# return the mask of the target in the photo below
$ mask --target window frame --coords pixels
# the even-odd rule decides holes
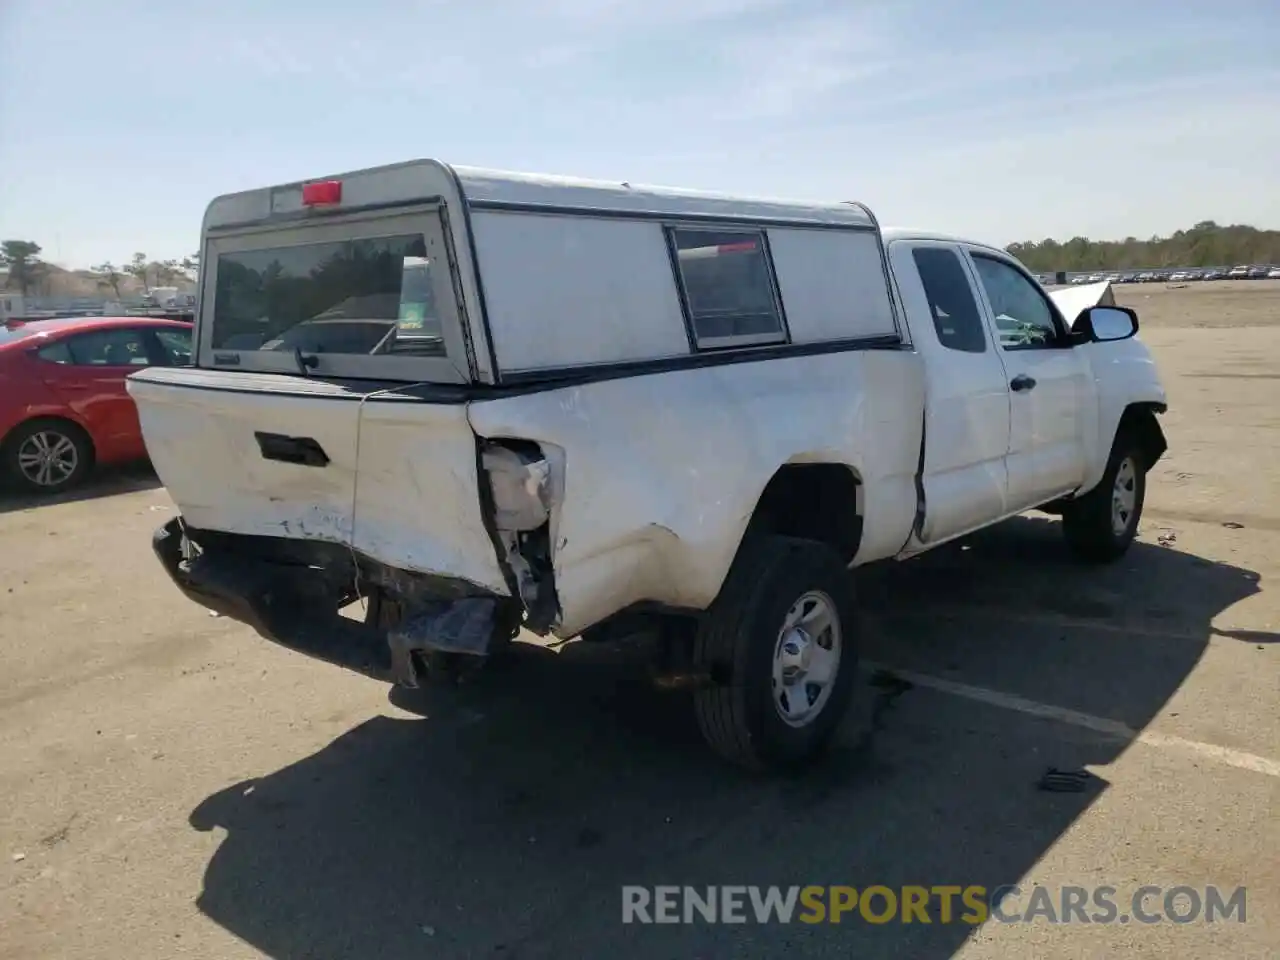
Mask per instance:
[[[206,237],[202,257],[201,295],[194,335],[196,350],[192,367],[301,375],[294,353],[283,351],[238,350],[213,347],[215,303],[220,256],[279,247],[306,246],[331,242],[365,240],[420,234],[429,250],[433,239],[441,244],[436,258],[445,269],[431,275],[441,322],[445,356],[384,356],[324,353],[307,355],[317,360],[306,374],[338,379],[465,384],[473,381],[472,365],[463,323],[455,258],[444,203],[433,202],[388,210],[367,211],[315,221],[261,224],[224,231],[210,231]],[[447,283],[438,282],[447,272]]]
[[[990,351],[992,338],[985,315],[984,292],[977,284],[976,277],[966,261],[965,251],[953,243],[912,242],[909,247],[912,265],[928,308],[935,338],[942,348],[958,354],[977,357],[982,356]],[[934,312],[935,307],[915,255],[921,250],[946,252],[953,257],[969,290],[982,343],[981,350],[967,350],[949,345],[943,338],[938,328],[938,320]]]
[[[1001,351],[1012,352],[1070,348],[1071,344],[1066,323],[1057,306],[1027,270],[1014,260],[989,250],[966,247],[965,252],[970,261],[974,280],[995,342]],[[994,308],[977,266],[981,258],[1010,268],[1025,279],[1048,309],[1050,318],[1054,325],[1054,337],[1046,342],[1008,345],[1002,342]]]
[[[691,353],[696,354],[740,348],[786,345],[792,342],[768,238],[768,228],[762,225],[758,226],[740,223],[689,223],[670,219],[661,224],[688,338]],[[779,328],[776,332],[700,338],[679,259],[679,249],[676,237],[677,231],[693,233],[734,234],[759,241],[772,301]]]

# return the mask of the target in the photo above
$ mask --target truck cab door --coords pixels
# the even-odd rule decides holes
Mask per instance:
[[[992,341],[982,314],[978,291],[961,249],[952,242],[903,239],[888,244],[889,258],[911,328],[913,344],[924,358],[926,370],[926,399],[922,471],[923,517],[916,532],[916,539],[929,545],[964,533],[1007,514],[1006,459],[1010,435],[1010,400],[1002,354]]]
[[[1032,509],[1078,488],[1083,481],[1097,429],[1096,392],[1087,362],[1067,341],[1067,328],[1054,303],[1017,263],[985,249],[967,248],[966,253],[978,283],[983,311],[1007,372],[1011,414],[1008,459],[1008,497],[1010,510]]]

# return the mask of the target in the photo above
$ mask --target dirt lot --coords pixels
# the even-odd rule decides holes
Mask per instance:
[[[1027,517],[910,563],[860,574],[869,623],[866,656],[909,682],[874,687],[874,724],[855,716],[830,762],[801,782],[758,782],[708,760],[680,696],[651,693],[618,657],[526,648],[522,664],[464,705],[389,698],[383,687],[282,651],[181,599],[151,557],[148,534],[174,510],[164,491],[144,477],[111,478],[74,503],[3,505],[0,527],[0,957],[13,958],[270,957],[274,958],[511,957],[866,957],[1275,957],[1280,949],[1280,283],[1120,287],[1119,300],[1137,307],[1168,384],[1170,455],[1154,473],[1140,542],[1119,566],[1090,572],[1068,562],[1054,521]],[[1141,885],[1248,887],[1246,923],[868,925],[620,926],[620,884],[725,884],[1114,885],[1121,903]],[[1036,791],[1045,768],[1088,768],[1095,776],[1078,794]]]

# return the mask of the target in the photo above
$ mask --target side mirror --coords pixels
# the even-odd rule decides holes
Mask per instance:
[[[1075,343],[1106,342],[1121,341],[1135,336],[1139,328],[1137,313],[1130,308],[1107,305],[1090,307],[1081,312],[1072,325],[1072,339]]]

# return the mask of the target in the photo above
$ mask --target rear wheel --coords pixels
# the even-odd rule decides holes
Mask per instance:
[[[1129,432],[1117,435],[1107,467],[1099,484],[1085,496],[1066,503],[1063,512],[1063,530],[1069,547],[1078,558],[1088,562],[1099,563],[1114,561],[1126,552],[1136,535],[1145,499],[1146,461],[1136,440]]]
[[[53,494],[76,486],[91,469],[93,458],[93,446],[87,434],[78,426],[69,421],[54,419],[40,419],[21,424],[6,440],[3,449],[4,472],[15,486],[28,493]]]
[[[770,536],[746,542],[695,641],[695,658],[713,681],[695,695],[696,715],[704,736],[715,751],[733,762],[754,770],[797,770],[822,753],[849,707],[857,668],[857,615],[851,574],[835,552],[822,543]]]

